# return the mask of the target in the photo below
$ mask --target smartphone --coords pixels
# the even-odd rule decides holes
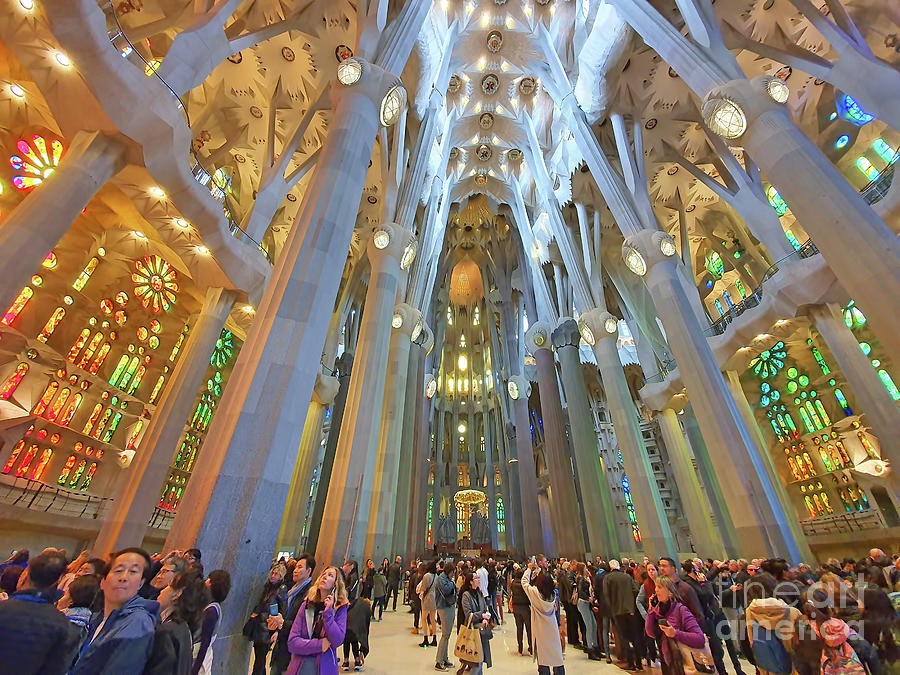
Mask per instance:
[[[669,625],[666,619],[659,619],[657,622],[658,626],[660,627],[667,626]]]
[[[536,556],[532,556],[531,560],[532,564],[536,564]]]
[[[277,603],[273,603],[269,605],[269,614],[272,616],[279,614],[279,610],[278,605]]]

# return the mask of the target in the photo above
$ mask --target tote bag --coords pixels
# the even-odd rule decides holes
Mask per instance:
[[[701,648],[693,648],[687,645],[677,641],[676,642],[683,659],[684,665],[684,673],[690,675],[695,674],[709,674],[716,673],[716,667],[710,650],[708,638],[705,638],[704,646]]]
[[[465,625],[461,626],[456,642],[454,652],[455,656],[462,661],[473,663],[481,663],[484,658],[481,639],[480,630],[472,627],[472,619],[471,615]]]

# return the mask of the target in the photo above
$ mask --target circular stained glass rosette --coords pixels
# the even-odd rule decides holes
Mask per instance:
[[[219,369],[223,368],[229,364],[234,354],[234,346],[233,335],[228,329],[223,330],[216,342],[213,353],[210,360],[211,365]]]
[[[132,275],[132,280],[135,284],[134,294],[141,302],[145,308],[156,313],[170,311],[176,300],[176,296],[179,289],[177,281],[177,273],[171,265],[158,255],[149,255],[134,261],[135,271]]]

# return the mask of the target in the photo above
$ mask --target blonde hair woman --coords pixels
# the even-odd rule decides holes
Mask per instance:
[[[650,605],[645,622],[645,631],[648,636],[655,639],[662,639],[662,654],[665,664],[672,670],[673,662],[679,657],[672,652],[677,650],[677,643],[696,649],[702,649],[706,643],[706,638],[695,617],[683,602],[671,577],[660,575],[655,580],[655,592],[649,601]]]
[[[333,566],[325,569],[308,592],[306,598],[299,608],[288,639],[288,650],[292,656],[286,675],[335,675],[339,672],[337,647],[343,643],[346,632],[347,613],[349,605],[341,571]]]

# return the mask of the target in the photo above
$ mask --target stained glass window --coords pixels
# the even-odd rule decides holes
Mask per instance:
[[[59,140],[51,139],[49,149],[45,140],[41,135],[33,135],[29,142],[23,139],[18,141],[16,145],[19,154],[11,155],[9,162],[13,169],[20,174],[13,177],[12,182],[17,189],[27,191],[39,185],[54,172],[63,154],[63,146]]]
[[[104,432],[101,440],[107,443],[111,442],[113,436],[122,418],[122,413],[116,412],[113,417],[111,422],[105,432]]]
[[[72,474],[72,476],[69,482],[69,487],[75,487],[83,474],[86,467],[86,460],[82,459],[78,464],[76,468]]]
[[[62,426],[68,426],[81,403],[83,399],[83,395],[80,393],[76,393],[63,410],[59,418],[59,424]]]
[[[36,338],[40,342],[46,343],[61,321],[64,318],[66,311],[63,307],[57,307],[55,311],[53,312]]]
[[[496,500],[497,522],[498,533],[503,533],[506,531],[505,522],[505,510],[502,496],[497,496]]]
[[[787,211],[788,207],[785,201],[774,186],[769,186],[766,190],[766,195],[769,202],[779,217],[784,215]]]
[[[140,300],[145,308],[157,313],[164,311],[169,311],[176,300],[176,295],[179,289],[176,271],[170,264],[158,255],[149,255],[134,261],[135,271],[132,275],[132,280],[135,284],[134,294]]]
[[[866,157],[860,156],[856,161],[856,167],[866,176],[869,181],[876,181],[881,177],[881,173],[871,163]]]
[[[722,303],[720,299],[716,299],[714,304],[717,310],[721,316],[725,316],[725,311],[723,307]]]
[[[857,126],[862,126],[870,122],[874,119],[874,115],[866,112],[858,102],[852,97],[846,94],[838,95],[836,102],[837,110],[840,117]]]
[[[621,482],[629,520],[632,530],[633,539],[637,543],[641,543],[641,536],[637,521],[629,483],[627,476],[623,474]]]
[[[8,400],[12,395],[22,380],[29,369],[29,365],[23,362],[18,364],[15,369],[0,388],[0,400]]]
[[[234,347],[233,334],[227,329],[223,329],[219,337],[216,342],[210,361],[211,365],[220,369],[228,365],[233,357],[234,351]]]
[[[153,389],[150,397],[147,403],[154,404],[157,400],[157,399],[161,392],[166,379],[164,375],[160,375]]]
[[[750,361],[749,366],[757,376],[763,379],[775,376],[784,366],[784,360],[786,356],[785,346],[783,342],[777,342],[771,349],[765,350],[756,357]],[[790,378],[790,369],[787,374]]]
[[[31,480],[41,480],[52,457],[53,451],[49,448],[42,451],[41,457],[30,476]]]
[[[174,363],[186,337],[189,330],[189,326],[185,325],[174,346],[171,352],[168,360]]]
[[[96,472],[98,464],[95,462],[90,465],[90,466],[79,488],[81,491],[85,491],[90,486],[93,477]]]
[[[900,400],[900,392],[890,375],[883,369],[878,369],[877,373],[883,384],[893,400]]]
[[[719,254],[715,251],[710,251],[706,254],[705,261],[705,266],[710,276],[716,279],[720,279],[724,273],[724,263]]]
[[[883,160],[889,164],[897,160],[900,155],[896,150],[881,138],[877,138],[873,143],[873,149]]]
[[[92,275],[99,263],[99,259],[96,257],[92,257],[85,266],[82,271],[73,283],[73,288],[76,290],[81,291],[90,279]]]
[[[32,287],[26,286],[20,292],[16,298],[0,320],[0,324],[10,326],[14,320],[18,317],[34,294]]]
[[[729,308],[730,309],[734,307],[734,303],[729,292],[728,291],[724,291],[723,293],[723,297],[725,301]]]
[[[38,447],[36,444],[32,444],[28,449],[21,463],[15,473],[15,477],[24,477],[28,471],[32,462],[38,451]]]
[[[56,268],[58,261],[57,257],[53,251],[50,251],[44,259],[41,264],[43,268],[52,270]]]
[[[102,332],[97,332],[92,338],[85,349],[82,353],[81,356],[76,365],[80,368],[86,368],[91,358],[100,345],[103,341],[105,336]]]
[[[433,494],[428,497],[426,516],[426,545],[429,547],[433,546],[433,516],[434,498]]]
[[[54,401],[47,412],[46,417],[49,421],[55,421],[59,415],[61,409],[68,399],[72,391],[68,387],[64,387]]]
[[[42,415],[59,388],[59,384],[55,381],[50,381],[41,397],[35,405],[32,411],[35,415]]]
[[[14,466],[18,458],[25,446],[25,440],[19,440],[14,447],[8,460],[2,470],[2,474],[9,474]]]

